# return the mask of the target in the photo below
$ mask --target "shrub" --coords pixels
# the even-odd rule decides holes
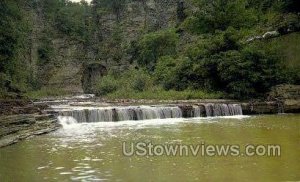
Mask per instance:
[[[129,69],[131,70],[127,70],[126,72],[122,74],[122,76],[121,81],[128,85],[123,87],[127,87],[127,90],[132,90],[130,91],[136,92],[134,91],[141,92],[147,90],[153,86],[153,82],[151,77],[147,71],[140,69],[139,70],[135,69]]]
[[[229,26],[233,27],[237,29],[246,28],[250,28],[256,23],[258,19],[256,13],[253,8],[247,7],[247,0],[232,0],[228,1],[218,0],[199,0],[195,1],[195,5],[201,8],[189,18],[185,19],[187,20],[183,23],[183,28],[193,33],[199,33],[197,34],[206,33],[213,33],[217,30],[226,30]]]
[[[269,91],[272,86],[285,82],[285,72],[282,66],[280,56],[273,50],[257,45],[251,45],[244,48],[241,52],[235,51],[230,51],[219,54],[221,62],[218,65],[218,71],[220,75],[220,79],[225,85],[226,91],[236,98],[249,98],[253,97],[260,96]]]
[[[141,92],[146,90],[152,87],[153,85],[152,80],[150,76],[146,71],[142,70],[139,70],[131,69],[122,73],[118,72],[119,73],[113,72],[111,71],[107,76],[99,78],[98,82],[97,80],[95,91],[96,89],[96,94],[102,96],[121,90],[125,92]]]
[[[85,15],[85,11],[84,6],[74,3],[67,3],[65,6],[61,7],[59,11],[57,12],[55,21],[56,25],[57,28],[62,32],[67,35],[76,37],[83,37],[85,32],[85,19],[84,21]]]
[[[164,30],[166,31],[161,31],[147,34],[142,37],[139,41],[137,46],[138,52],[138,64],[144,66],[153,71],[155,67],[157,59],[162,56],[173,55],[176,53],[176,46],[179,38],[175,31],[176,30]]]
[[[116,91],[118,89],[119,85],[119,81],[111,75],[106,75],[108,76],[101,77],[97,82],[95,87],[96,93],[96,95],[101,96],[103,96]]]
[[[193,82],[193,65],[190,59],[185,57],[174,58],[169,56],[164,56],[166,57],[161,57],[158,62],[157,67],[155,71],[155,74],[156,82],[161,85],[164,89],[168,90],[172,89],[179,90],[183,90],[188,88],[191,82]]]

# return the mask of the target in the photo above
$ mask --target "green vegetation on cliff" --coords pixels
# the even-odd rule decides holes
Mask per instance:
[[[299,33],[289,34],[300,30],[299,1],[293,0],[225,0],[193,0],[160,2],[128,0],[93,0],[91,5],[84,1],[74,3],[67,0],[2,0],[0,4],[0,97],[4,98],[20,96],[24,93],[31,97],[40,97],[50,95],[57,95],[77,92],[82,74],[81,66],[98,63],[106,67],[109,73],[89,80],[93,82],[88,84],[91,88],[85,89],[93,92],[100,96],[112,98],[181,99],[212,98],[230,97],[235,98],[252,98],[261,97],[274,86],[280,84],[300,84],[298,47],[299,41]],[[273,31],[282,36],[272,39],[272,33],[264,34]],[[262,39],[256,37],[265,34]],[[49,91],[51,87],[55,92]]]

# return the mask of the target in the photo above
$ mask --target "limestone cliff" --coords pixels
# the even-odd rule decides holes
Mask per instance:
[[[121,12],[117,14],[112,11],[108,11],[102,12],[101,16],[97,16],[97,30],[95,30],[94,35],[87,43],[73,38],[62,33],[46,20],[42,9],[38,7],[32,11],[31,21],[34,24],[30,40],[31,42],[29,59],[32,69],[33,77],[39,81],[42,87],[60,88],[72,93],[79,93],[83,92],[82,87],[82,76],[90,63],[97,63],[107,68],[111,67],[115,67],[122,70],[127,68],[132,60],[128,50],[131,44],[139,38],[142,34],[153,31],[174,27],[184,18],[184,9],[186,6],[184,2],[180,0],[142,0],[140,1],[135,0],[131,1],[127,1]],[[40,60],[46,58],[40,56],[43,46],[51,47],[51,54],[50,61]],[[51,37],[46,46],[44,45],[46,36]]]

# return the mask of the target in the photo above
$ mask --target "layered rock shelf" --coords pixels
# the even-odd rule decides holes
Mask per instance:
[[[60,126],[58,122],[57,117],[54,115],[44,113],[44,111],[48,106],[42,103],[40,104],[36,104],[30,101],[26,100],[1,100],[0,103],[0,148],[6,146],[13,144],[21,140],[28,138],[32,136],[44,134],[53,131],[57,130]]]
[[[5,116],[0,117],[0,148],[6,146],[13,144],[19,141],[36,135],[40,135],[48,133],[56,130],[61,127],[60,126],[57,121],[56,117],[53,115],[46,114],[42,115],[32,114],[21,114],[17,115],[13,115]]]

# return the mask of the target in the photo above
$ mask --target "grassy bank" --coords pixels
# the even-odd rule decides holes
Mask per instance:
[[[30,91],[25,94],[25,96],[26,96],[31,99],[40,99],[50,97],[56,97],[70,95],[70,93],[62,89],[56,88],[42,88],[42,89],[34,91]]]
[[[224,94],[220,92],[212,92],[197,90],[189,90],[179,91],[171,90],[167,91],[160,89],[155,89],[153,90],[149,90],[140,92],[124,90],[119,90],[115,92],[100,97],[109,99],[113,100],[114,99],[136,99],[159,100],[182,100],[203,99],[222,99],[224,98]],[[61,89],[57,89],[43,88],[43,89],[36,91],[32,91],[25,94],[28,98],[33,99],[40,99],[50,97],[61,97],[66,96],[71,94]]]
[[[109,99],[139,99],[160,100],[181,100],[202,99],[220,99],[225,98],[223,94],[219,92],[207,92],[199,90],[193,90],[177,91],[171,90],[167,91],[163,90],[157,90],[138,92],[128,92],[120,90],[113,93],[109,94],[105,97]]]

